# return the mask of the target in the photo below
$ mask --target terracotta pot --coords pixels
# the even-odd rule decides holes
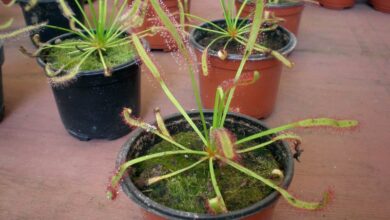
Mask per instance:
[[[285,19],[285,22],[281,23],[281,25],[296,35],[298,34],[298,31],[301,18],[302,12],[304,8],[304,2],[302,1],[298,1],[296,2],[292,2],[277,4],[267,4],[265,9],[270,12],[275,14],[275,16],[281,18]],[[241,17],[244,18],[248,17],[254,10],[255,5],[253,4],[247,4],[244,8],[242,12]],[[238,11],[242,4],[243,0],[236,0],[235,3],[237,11]]]
[[[262,200],[246,208],[219,215],[199,214],[175,210],[161,205],[152,200],[143,194],[134,184],[129,176],[126,174],[121,184],[123,192],[133,201],[144,208],[144,215],[142,219],[149,220],[177,219],[184,220],[188,219],[211,220],[239,219],[252,220],[268,220],[272,219],[274,208],[280,195],[275,191]],[[154,134],[141,129],[137,129],[131,133],[129,138],[120,151],[116,163],[117,168],[126,161],[143,153],[162,140],[160,138],[156,138]],[[229,113],[224,127],[235,133],[240,133],[243,131],[249,135],[268,128],[259,121],[253,118],[239,114],[233,113]],[[269,148],[277,159],[285,173],[285,177],[281,185],[283,188],[287,188],[292,181],[293,173],[293,159],[291,153],[287,144],[283,142],[275,145]],[[172,135],[185,131],[191,131],[192,129],[182,115],[176,114],[164,119],[167,128]],[[189,116],[196,122],[200,122],[199,112],[189,112]],[[212,122],[212,112],[208,110],[205,114],[206,121]]]
[[[353,7],[355,3],[355,0],[319,0],[320,5],[326,8],[339,10],[347,8]]]
[[[173,51],[177,49],[177,46],[175,42],[168,31],[161,31],[153,36],[148,36],[145,38],[149,43],[151,50],[161,50],[165,52]],[[158,18],[158,16],[151,5],[148,5],[147,11],[143,25],[140,27],[133,30],[136,32],[140,32],[148,29],[154,26],[160,26],[162,25]],[[170,13],[174,15],[176,21],[180,23],[178,0],[162,0]],[[188,0],[188,6],[187,11],[189,11],[190,7],[191,0]],[[184,6],[184,0],[181,0]],[[131,4],[132,0],[130,0]]]
[[[257,118],[265,118],[271,114],[275,105],[282,68],[282,63],[273,57],[262,54],[251,55],[245,66],[241,77],[252,77],[254,71],[260,71],[260,79],[251,85],[239,86],[237,87],[231,103],[231,111],[239,112]],[[223,85],[233,80],[242,59],[242,55],[233,54],[229,54],[226,60],[221,60],[218,56],[216,51],[209,50],[209,73],[207,77],[199,73],[199,80],[202,102],[205,108],[214,108],[215,92],[218,86]],[[201,38],[201,31],[195,29],[191,32],[190,39],[191,45],[195,48],[195,52],[198,60],[200,62],[204,47],[198,43]],[[289,40],[288,44],[278,51],[287,56],[295,47],[297,42],[294,35],[286,29],[279,27]],[[220,24],[225,20],[220,20],[213,23]],[[207,27],[207,24],[203,24],[202,27]],[[201,69],[200,63],[198,68]]]
[[[388,0],[370,0],[370,4],[377,10],[385,13],[390,13],[390,1]]]

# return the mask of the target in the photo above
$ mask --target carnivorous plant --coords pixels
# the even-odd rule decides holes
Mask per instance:
[[[233,83],[230,87],[225,90],[221,87],[217,88],[212,123],[208,126],[205,121],[202,107],[197,99],[199,111],[203,125],[202,129],[198,128],[175,97],[162,78],[158,69],[144,48],[138,36],[134,34],[130,35],[139,55],[143,62],[150,71],[168,98],[182,115],[203,143],[203,148],[194,150],[175,141],[165,127],[163,119],[158,111],[156,111],[156,125],[149,124],[131,116],[131,109],[123,109],[123,117],[130,126],[137,126],[155,135],[177,147],[177,150],[168,151],[141,156],[128,161],[121,165],[110,181],[107,191],[107,198],[116,199],[120,182],[123,176],[133,165],[156,158],[183,154],[199,156],[199,160],[193,164],[164,175],[151,177],[145,182],[150,185],[185,172],[191,172],[192,168],[202,163],[208,163],[210,179],[216,197],[207,199],[207,203],[213,213],[223,213],[228,212],[214,170],[220,161],[255,179],[262,182],[269,187],[279,192],[288,203],[295,207],[311,210],[316,210],[322,208],[329,202],[330,192],[324,192],[319,202],[308,202],[296,198],[272,180],[263,177],[240,164],[237,159],[241,155],[264,148],[275,142],[283,140],[291,140],[297,150],[294,157],[298,158],[301,151],[297,146],[301,143],[301,138],[295,134],[282,132],[287,130],[300,127],[307,128],[314,127],[349,128],[357,126],[358,122],[354,120],[336,120],[329,118],[312,118],[287,124],[279,127],[267,130],[236,140],[229,130],[223,127],[236,86],[240,84],[240,78],[244,65],[254,50],[269,51],[256,43],[257,36],[261,30],[262,16],[264,9],[263,0],[256,0],[255,19],[250,23],[245,24],[241,22],[233,15],[231,3],[226,4],[224,0],[220,0],[228,26],[228,30],[216,30],[223,37],[231,37],[235,40],[242,42],[245,47],[242,60]],[[180,51],[189,64],[189,72],[194,88],[195,98],[199,99],[198,89],[194,78],[194,64],[182,38],[183,34],[179,32],[183,29],[178,29],[164,12],[156,0],[149,0],[166,28],[170,31],[177,43]],[[250,147],[237,149],[237,146],[266,136],[271,136],[271,140]],[[283,171],[275,171],[275,175],[283,178]],[[247,39],[240,35],[244,33],[250,34]]]
[[[127,33],[130,29],[142,25],[145,12],[146,3],[141,0],[134,0],[132,6],[128,7],[128,0],[116,0],[112,1],[104,0],[98,0],[95,6],[92,0],[86,0],[87,5],[85,10],[79,0],[74,0],[82,15],[83,21],[78,19],[65,0],[58,0],[58,4],[62,11],[64,16],[69,20],[70,29],[49,25],[45,27],[61,30],[74,35],[76,39],[66,40],[57,40],[52,44],[40,42],[37,34],[33,39],[39,47],[37,51],[33,53],[29,53],[23,48],[21,48],[23,52],[32,57],[41,56],[46,59],[48,53],[53,50],[62,51],[60,58],[67,57],[64,63],[59,62],[56,64],[48,60],[45,66],[45,71],[53,83],[60,83],[68,81],[72,79],[82,70],[92,70],[83,68],[88,60],[96,60],[100,63],[98,69],[104,69],[104,76],[110,76],[112,68],[114,64],[109,61],[111,50],[126,47],[132,48],[132,38]],[[136,34],[141,38],[149,34],[153,34],[151,29]],[[132,51],[126,51],[126,55],[131,54]],[[90,16],[86,15],[89,8]]]

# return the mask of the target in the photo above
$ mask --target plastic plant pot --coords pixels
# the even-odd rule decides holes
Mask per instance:
[[[353,7],[355,3],[355,0],[319,0],[320,5],[326,8],[331,9],[340,10]]]
[[[299,27],[302,13],[304,9],[304,1],[292,1],[290,2],[283,2],[279,4],[275,4],[267,3],[265,9],[267,11],[273,13],[277,17],[285,19],[285,22],[281,23],[281,25],[293,33],[297,36],[298,34]],[[242,18],[247,18],[254,10],[254,4],[248,3],[244,8],[241,15]],[[236,0],[235,3],[237,11],[241,7],[243,0]]]
[[[282,63],[275,58],[264,54],[252,54],[246,64],[242,76],[252,76],[254,71],[259,71],[261,75],[259,80],[250,85],[242,86],[237,87],[231,103],[231,107],[232,111],[239,112],[257,118],[263,118],[267,117],[272,113],[275,106],[282,69]],[[205,108],[213,108],[215,96],[215,92],[218,86],[223,85],[230,80],[234,79],[238,68],[242,59],[242,55],[236,54],[229,54],[225,60],[221,60],[218,56],[217,51],[209,50],[208,59],[209,63],[208,72],[208,76],[204,76],[203,74],[199,73],[199,80],[202,102]],[[190,33],[190,43],[194,48],[198,60],[200,62],[204,47],[198,43],[202,38],[202,31],[195,29]],[[289,40],[285,46],[278,51],[284,55],[288,55],[296,47],[297,41],[295,36],[290,32],[282,27],[278,27]],[[218,20],[213,23],[220,24],[224,23],[224,20]],[[207,27],[207,23],[200,26]]]
[[[44,22],[48,22],[49,25],[70,29],[69,20],[65,17],[64,17],[57,0],[38,0],[38,3],[30,10],[26,12],[25,8],[29,0],[17,0],[22,10],[25,21],[27,25],[31,25],[38,24]],[[40,41],[46,42],[53,38],[63,34],[68,33],[63,31],[47,27],[36,30],[30,32],[30,36],[31,40],[35,34],[39,34]],[[67,2],[69,6],[75,14],[75,16],[78,20],[83,21],[83,17],[77,5],[74,0],[68,0]],[[84,5],[83,1],[80,1],[82,6]],[[33,40],[34,46],[35,44]]]
[[[132,109],[135,115],[139,115],[140,109],[140,61],[136,59],[112,68],[112,77],[104,77],[103,70],[93,71],[84,71],[79,73],[75,79],[65,85],[51,85],[54,96],[62,122],[67,131],[73,136],[84,141],[92,139],[106,139],[111,140],[124,136],[132,130],[122,121],[121,113],[124,107],[128,107]],[[51,40],[47,43],[52,43],[59,39],[68,39],[74,36],[71,34],[65,34]],[[45,66],[46,62],[42,58],[38,58],[38,62],[41,66]]]
[[[173,209],[157,203],[142,193],[134,184],[129,175],[125,175],[121,185],[123,191],[129,198],[143,208],[144,214],[143,219],[147,220],[174,219],[187,220],[185,219],[214,220],[241,219],[248,220],[268,220],[272,219],[273,212],[280,195],[278,192],[274,191],[262,200],[246,208],[218,215],[214,215],[186,212]],[[143,154],[162,139],[157,138],[151,133],[141,129],[137,129],[130,134],[129,140],[123,146],[118,155],[116,165],[118,167],[126,161],[135,157]],[[225,127],[234,133],[244,133],[249,135],[268,128],[262,122],[250,117],[234,113],[229,113],[226,122]],[[287,143],[281,142],[273,145],[269,148],[283,169],[286,176],[281,184],[282,188],[287,188],[291,182],[293,177],[293,158]],[[165,118],[165,123],[169,132],[173,135],[185,131],[191,131],[192,129],[184,118],[179,113]],[[197,122],[200,122],[199,112],[189,112],[189,116]],[[206,121],[211,122],[212,118],[212,112],[205,112]]]
[[[154,50],[158,50],[168,52],[177,50],[177,45],[172,37],[168,31],[160,31],[152,36],[146,36],[145,38],[148,42],[151,49]],[[145,30],[149,29],[154,26],[162,26],[161,22],[160,22],[156,13],[150,3],[147,7],[147,11],[145,17],[144,22],[142,26],[134,29],[135,32],[141,32]],[[162,2],[166,7],[169,13],[174,16],[175,20],[179,23],[180,21],[179,11],[178,0],[162,0]],[[191,0],[188,0],[188,4],[186,10],[189,13]],[[132,0],[128,1],[131,5]],[[184,7],[184,0],[180,0],[182,1]]]
[[[390,13],[390,1],[386,0],[370,0],[370,4],[377,10],[381,12],[388,13]]]

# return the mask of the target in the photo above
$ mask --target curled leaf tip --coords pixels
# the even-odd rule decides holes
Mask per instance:
[[[218,56],[221,60],[225,60],[227,58],[228,54],[228,52],[224,49],[220,49],[222,50],[219,50],[217,54]]]
[[[107,188],[106,194],[106,198],[110,200],[115,200],[117,198],[118,194],[118,187],[114,187],[111,185],[110,184]]]
[[[217,197],[210,199],[209,198],[206,202],[206,208],[210,214],[217,215],[217,214],[226,213],[227,211],[227,209],[224,202],[222,198],[217,196]]]
[[[274,180],[282,181],[284,179],[284,175],[282,171],[279,169],[273,169],[271,173],[271,179],[276,179]]]

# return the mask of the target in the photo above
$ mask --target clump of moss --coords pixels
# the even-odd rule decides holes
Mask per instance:
[[[46,58],[47,62],[52,64],[55,69],[59,69],[65,65],[65,70],[69,70],[75,67],[80,61],[81,57],[78,56],[80,48],[76,48],[76,46],[73,48],[52,48],[48,53]],[[134,59],[136,54],[135,48],[129,44],[117,46],[117,47],[108,48],[103,55],[105,58],[106,65],[110,67],[114,67],[125,63],[130,61]],[[80,70],[85,71],[96,70],[100,70],[104,68],[101,62],[97,53],[93,53],[87,58],[85,62],[81,65]],[[81,42],[81,40],[75,39],[67,39],[62,42],[73,43],[77,46],[77,42]]]
[[[181,174],[146,187],[143,182],[150,177],[162,175],[175,171],[190,165],[199,160],[200,156],[187,155],[173,156],[158,158],[144,162],[133,168],[133,181],[137,183],[140,190],[151,199],[165,206],[179,210],[196,213],[208,213],[205,205],[206,199],[216,197],[210,180],[208,163],[205,162],[188,171]],[[247,207],[261,200],[272,192],[273,190],[254,178],[250,177],[231,167],[225,164],[220,164],[215,166],[217,179],[228,210],[232,211]],[[243,154],[241,164],[252,170],[258,174],[263,176],[269,178],[273,169],[280,169],[280,167],[270,151],[266,149],[262,149],[255,152],[251,152]],[[202,142],[194,132],[184,132],[173,136],[176,141],[190,148],[199,150],[203,148]],[[151,148],[146,154],[149,154],[171,150],[176,150],[178,148],[167,142],[162,141]],[[253,146],[253,142],[240,147]]]

